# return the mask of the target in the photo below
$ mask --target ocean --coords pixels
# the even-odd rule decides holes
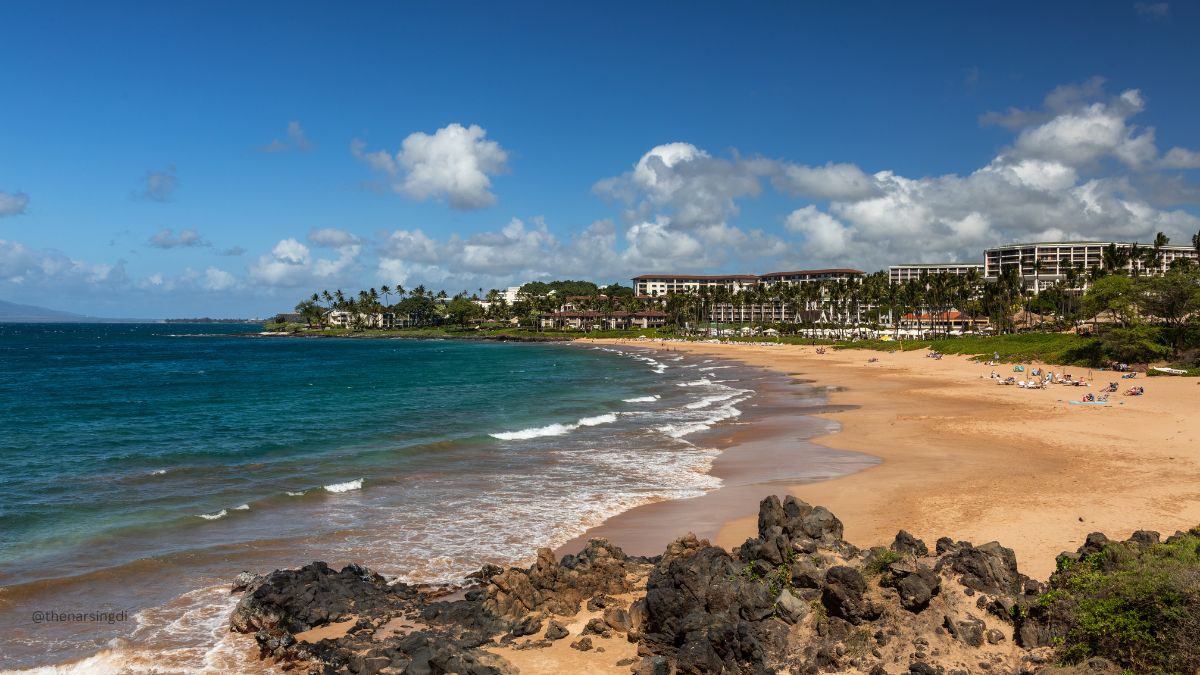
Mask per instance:
[[[415,582],[453,582],[488,561],[503,564],[528,560],[536,547],[560,545],[614,514],[648,502],[696,496],[720,485],[706,471],[717,451],[695,440],[713,425],[736,423],[743,403],[755,394],[742,369],[712,360],[647,349],[565,344],[433,340],[265,338],[235,335],[247,326],[156,324],[0,324],[0,642],[0,669],[28,669],[72,662],[80,672],[115,670],[243,671],[251,665],[247,639],[228,635],[229,583],[241,570],[264,572],[316,560],[366,563],[391,578]],[[71,613],[87,613],[85,620],[60,620]]]

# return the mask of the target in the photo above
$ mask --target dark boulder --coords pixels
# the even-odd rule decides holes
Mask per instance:
[[[878,618],[880,610],[864,597],[866,582],[858,570],[845,566],[833,566],[826,573],[825,583],[822,593],[822,602],[831,616],[839,617],[855,624]]]
[[[928,556],[929,552],[925,543],[921,540],[914,537],[905,530],[900,530],[897,534],[891,546],[891,550],[898,553],[910,555],[917,557],[923,557]]]
[[[900,576],[893,571],[894,579],[898,576],[899,580],[894,583],[900,598],[900,603],[903,608],[911,612],[918,613],[927,607],[932,598],[940,592],[940,577],[928,567],[924,565],[918,565],[911,573]]]
[[[551,620],[545,634],[545,637],[550,640],[558,640],[566,637],[570,634],[567,628],[555,620]]]
[[[997,595],[1017,596],[1024,592],[1028,578],[1019,573],[1014,552],[996,542],[990,542],[977,547],[965,542],[960,542],[955,551],[941,561],[939,565],[948,563],[952,571],[959,574],[961,583],[965,586],[979,592]]]

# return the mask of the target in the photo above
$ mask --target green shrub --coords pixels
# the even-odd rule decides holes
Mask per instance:
[[[1153,545],[1144,549],[1129,543],[1114,543],[1072,565],[1063,565],[1051,580],[1052,589],[1039,598],[1038,605],[1048,609],[1056,630],[1058,657],[1063,663],[1074,664],[1098,655],[1138,673],[1196,673],[1200,668],[1200,534],[1194,531],[1168,544]]]

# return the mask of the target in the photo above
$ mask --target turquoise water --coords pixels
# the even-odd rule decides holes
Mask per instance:
[[[31,666],[120,651],[124,669],[144,654],[171,652],[188,670],[234,658],[222,635],[230,602],[224,586],[241,569],[266,570],[319,558],[337,563],[364,559],[387,575],[419,582],[455,580],[484,561],[511,562],[527,558],[535,547],[561,543],[615,513],[651,500],[697,495],[717,484],[705,471],[714,451],[690,443],[687,437],[739,414],[736,405],[753,394],[725,369],[704,359],[567,345],[397,340],[263,338],[234,336],[244,325],[0,325],[0,630],[10,638],[0,645],[0,665]],[[119,626],[47,626],[28,621],[34,608],[83,606],[129,610],[134,619]]]

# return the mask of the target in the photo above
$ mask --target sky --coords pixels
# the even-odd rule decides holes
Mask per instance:
[[[287,311],[314,291],[419,284],[453,293],[565,278],[624,282],[641,273],[753,273],[834,266],[872,271],[907,262],[978,261],[985,246],[1046,239],[1151,240],[1159,230],[1187,245],[1200,226],[1200,4],[1179,2],[514,3],[16,2],[6,3],[0,54],[0,299],[104,317],[254,317]]]

